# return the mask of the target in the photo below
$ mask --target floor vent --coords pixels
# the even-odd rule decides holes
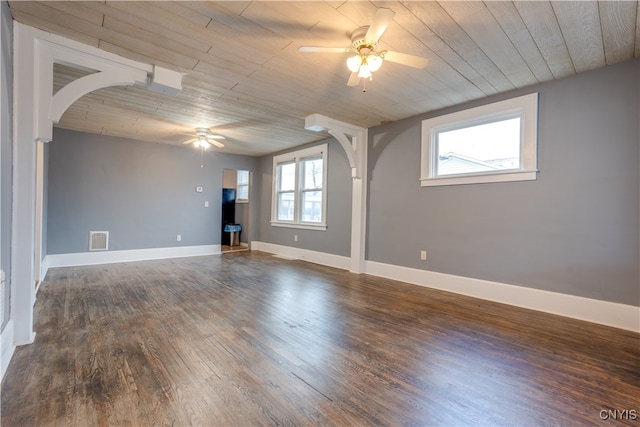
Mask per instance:
[[[90,231],[90,242],[89,251],[95,251],[108,250],[108,241],[109,231]]]

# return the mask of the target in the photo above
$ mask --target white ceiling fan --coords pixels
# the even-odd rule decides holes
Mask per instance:
[[[226,139],[224,136],[216,134],[210,133],[209,129],[205,128],[196,128],[196,133],[197,137],[189,140],[183,143],[184,145],[193,143],[197,147],[204,149],[206,149],[213,145],[219,148],[224,147],[224,144],[218,141]]]
[[[420,69],[427,67],[428,59],[421,57],[388,50],[378,51],[378,43],[381,37],[395,16],[395,12],[386,8],[379,8],[371,25],[360,27],[353,31],[351,35],[352,43],[351,47],[327,47],[303,46],[299,48],[299,52],[340,53],[356,53],[347,59],[347,66],[352,73],[347,83],[348,86],[356,86],[361,78],[372,78],[372,73],[380,68],[384,60]]]

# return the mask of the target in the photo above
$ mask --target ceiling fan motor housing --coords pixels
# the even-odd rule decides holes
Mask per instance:
[[[209,129],[205,128],[196,128],[196,135],[199,136],[203,137],[207,137],[209,133]]]
[[[365,37],[368,30],[370,26],[364,26],[358,28],[352,32],[351,37],[352,43],[351,47],[355,52],[366,55],[375,52],[377,48],[378,42],[374,40],[367,40]]]

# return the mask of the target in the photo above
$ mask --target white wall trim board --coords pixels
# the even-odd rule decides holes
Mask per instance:
[[[351,265],[351,261],[349,257],[342,256],[321,252],[286,246],[264,242],[251,241],[251,249],[270,253],[285,259],[296,260],[303,260],[318,264],[345,270],[349,270]]]
[[[636,332],[640,332],[640,307],[564,294],[495,282],[381,263],[370,261],[366,261],[366,273],[381,277],[460,294],[511,305],[591,322]]]
[[[45,262],[49,268],[92,265],[149,260],[173,258],[196,256],[217,255],[221,254],[221,245],[200,245],[198,246],[191,246],[159,248],[124,250],[59,254],[46,255]]]
[[[41,263],[41,267],[40,276],[42,278],[40,284],[46,279],[46,276],[48,272],[49,266],[49,260],[47,256],[45,255]],[[39,289],[41,289],[39,285],[37,289],[36,290],[36,294]]]
[[[16,347],[13,342],[14,336],[13,337],[14,326],[13,321],[11,318],[6,325],[0,336],[0,382],[4,377],[4,376]]]

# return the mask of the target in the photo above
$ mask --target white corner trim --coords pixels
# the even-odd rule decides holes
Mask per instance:
[[[159,248],[124,250],[93,252],[58,254],[46,255],[45,262],[48,268],[77,266],[107,264],[112,263],[174,258],[195,256],[216,255],[221,254],[221,245],[200,245],[198,246],[191,246]]]
[[[267,252],[286,259],[297,260],[302,260],[339,269],[349,270],[350,266],[350,258],[348,257],[298,248],[294,247],[286,246],[264,242],[252,241],[251,246],[252,250]]]
[[[41,263],[41,268],[40,275],[41,279],[40,283],[42,283],[46,278],[47,272],[48,274],[49,265],[49,261],[47,256],[45,256]],[[41,287],[39,285],[35,292]]]
[[[4,376],[16,347],[13,342],[14,336],[14,324],[11,318],[6,325],[0,336],[0,382],[4,377]]]
[[[366,273],[377,276],[478,298],[591,322],[636,332],[640,332],[640,307],[541,290],[471,278],[387,264],[371,261],[366,261]]]

